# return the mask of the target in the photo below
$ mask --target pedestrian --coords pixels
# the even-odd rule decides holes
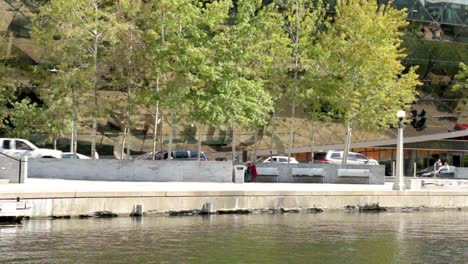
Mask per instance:
[[[439,168],[443,166],[442,162],[439,158],[434,164],[434,168],[436,171],[440,169]]]
[[[255,163],[254,165],[251,161],[247,161],[246,166],[247,167],[245,173],[244,181],[246,182],[250,182],[254,181],[258,174],[256,168]]]

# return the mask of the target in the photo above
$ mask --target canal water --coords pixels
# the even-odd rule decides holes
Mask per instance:
[[[214,215],[205,217],[197,216],[172,217],[164,216],[148,216],[141,218],[120,217],[111,219],[86,219],[32,220],[24,221],[22,225],[0,226],[0,263],[380,263],[468,263],[468,211],[420,212],[407,213],[362,213],[328,212],[313,214],[300,213],[296,214]]]

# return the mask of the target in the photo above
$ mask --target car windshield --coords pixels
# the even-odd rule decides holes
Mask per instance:
[[[172,152],[172,159],[181,159],[186,160],[197,159],[198,155],[198,151],[196,150],[176,150]],[[138,160],[152,160],[153,158],[153,154],[154,153],[151,152],[140,155],[134,159]],[[162,152],[157,152],[154,159],[159,160],[166,159],[168,158],[168,154],[167,150]],[[207,159],[205,154],[203,153],[205,152],[200,152],[200,158],[204,160]]]
[[[317,152],[319,153],[315,153],[314,156],[314,160],[320,160],[324,158],[325,158],[325,157],[327,153],[325,152]]]
[[[146,153],[139,156],[134,159],[138,160],[143,160],[152,159],[153,153],[151,152],[147,153]]]
[[[198,152],[199,154],[198,150],[191,150],[190,153],[190,158],[192,158],[197,159],[198,157]],[[203,152],[200,152],[200,157],[201,159],[205,159],[205,156]]]
[[[177,150],[172,153],[174,153],[174,157],[172,158],[177,159],[185,159],[189,158],[189,152],[185,150]]]
[[[74,153],[65,153],[67,154],[63,154],[63,158],[75,159],[76,157],[72,154]]]
[[[264,157],[259,159],[255,162],[263,162],[271,157]]]

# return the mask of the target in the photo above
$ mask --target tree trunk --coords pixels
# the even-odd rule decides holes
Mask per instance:
[[[97,158],[96,151],[96,143],[97,121],[97,113],[98,109],[97,96],[97,64],[98,50],[99,36],[97,26],[94,31],[95,43],[94,41],[93,60],[93,64],[94,62],[93,68],[94,74],[93,83],[93,87],[94,107],[92,117],[92,130],[91,151],[91,156],[92,160]],[[96,3],[95,8],[95,22],[97,25],[98,15],[98,7]]]
[[[153,141],[153,147],[152,152],[153,150],[153,155],[152,159],[155,160],[156,151],[157,133],[159,121],[159,100],[157,100],[156,103],[155,117],[154,122]],[[159,90],[159,75],[156,79],[156,91],[158,94]]]
[[[314,151],[315,141],[315,133],[312,129],[311,147],[311,163],[314,163],[314,153],[315,149]]]
[[[272,121],[271,123],[272,129],[271,127],[272,132],[271,133],[270,150],[270,158],[272,158],[273,153],[272,149],[273,150],[274,141],[275,129],[275,123],[276,113],[273,109]]]
[[[299,60],[300,60],[299,53],[300,52],[299,47],[300,39],[301,37],[299,29],[297,29],[295,39],[296,43],[295,52],[294,84],[293,91],[293,98],[291,116],[291,123],[290,134],[288,152],[288,165],[290,162],[291,156],[293,144],[294,144],[294,132],[296,104],[296,97],[298,80],[298,76]],[[301,15],[299,6],[296,3],[296,15],[299,22]]]
[[[296,108],[295,95],[296,92],[294,88],[294,90],[293,101],[291,117],[291,122],[290,133],[288,151],[288,164],[289,164],[291,157],[292,149],[294,141],[294,136],[295,122],[295,112]]]
[[[352,132],[351,122],[348,119],[347,124],[347,129],[345,141],[344,150],[342,159],[342,163],[343,165],[347,164],[348,156],[351,142]]]
[[[127,127],[125,127],[124,130],[124,132],[121,144],[120,157],[121,160],[124,159],[125,147],[126,141]]]
[[[232,148],[232,160],[235,161],[236,161],[236,149],[235,145],[236,129],[235,125],[233,125],[232,132],[232,144],[231,142]]]
[[[199,133],[198,134],[198,144],[197,148],[198,148],[197,160],[200,161],[201,159],[201,149],[202,143],[201,145],[202,141],[202,131],[203,127],[200,123],[198,126]]]
[[[127,104],[124,121],[125,123],[124,135],[123,135],[121,155],[122,160],[125,154],[125,147],[127,144],[127,154],[126,159],[130,159],[130,147],[127,142],[128,142],[127,138],[129,137],[130,129],[130,119],[132,103],[131,99],[132,95],[133,79],[132,58],[133,46],[133,33],[131,29],[130,30],[130,44],[129,51],[130,49],[129,55],[127,59],[128,74],[127,95]]]
[[[74,86],[73,85],[71,86],[72,92],[72,107],[73,111],[72,126],[72,130],[70,146],[70,152],[73,152],[71,153],[76,154],[76,150],[77,134],[77,121],[78,117],[77,112],[78,106],[76,102]]]
[[[174,125],[173,121],[174,121],[173,115],[173,110],[170,110],[170,129],[169,138],[168,155],[168,160],[171,160],[172,158],[173,138],[174,130]]]
[[[253,157],[252,162],[255,162],[257,159],[257,154],[258,138],[258,132],[256,129],[254,136],[254,146]]]

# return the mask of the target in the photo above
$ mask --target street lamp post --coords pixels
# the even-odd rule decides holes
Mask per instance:
[[[395,190],[399,190],[401,191],[406,189],[403,172],[403,130],[404,126],[403,119],[406,115],[405,110],[401,110],[397,112],[397,116],[399,120],[398,129],[397,147],[396,160],[396,173],[394,181],[393,189]]]

